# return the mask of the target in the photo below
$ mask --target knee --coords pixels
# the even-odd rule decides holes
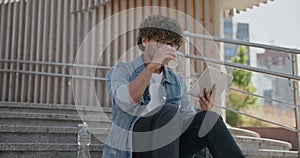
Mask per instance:
[[[178,107],[177,107],[173,105],[166,104],[155,116],[155,118],[154,122],[155,122],[157,126],[155,127],[159,128],[166,125],[166,124],[171,125],[176,124],[180,124],[182,120],[181,119],[181,115],[179,111]]]
[[[221,115],[213,111],[202,111],[200,112],[196,115],[198,118],[203,120],[204,118],[216,120],[221,121],[223,121],[223,119]]]
[[[167,112],[175,114],[178,110],[178,107],[172,104],[166,104],[162,107],[161,112]]]
[[[199,137],[203,137],[207,135],[210,132],[217,127],[224,125],[223,119],[222,118],[218,113],[210,111],[202,111],[204,112],[200,112],[198,118],[196,119],[200,119],[196,122],[200,122],[199,125],[199,131],[198,135]]]
[[[157,114],[156,117],[163,118],[170,118],[170,119],[174,117],[178,111],[178,107],[175,106],[170,104],[167,104],[163,105],[163,106]]]

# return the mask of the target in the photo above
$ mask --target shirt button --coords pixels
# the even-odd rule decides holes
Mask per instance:
[[[163,102],[167,100],[165,99],[167,99],[164,95],[161,100]]]

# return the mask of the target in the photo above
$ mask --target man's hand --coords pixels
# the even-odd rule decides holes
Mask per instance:
[[[176,49],[168,45],[164,45],[166,46],[161,47],[156,51],[158,52],[155,52],[153,57],[151,61],[151,63],[153,63],[157,65],[157,67],[162,67],[160,66],[165,65],[171,60],[176,60],[177,58]]]
[[[216,84],[214,84],[213,87],[211,94],[210,93],[208,90],[209,89],[206,89],[205,87],[204,92],[206,96],[206,98],[200,94],[199,95],[199,100],[200,106],[202,111],[206,111],[211,109],[214,105],[215,101],[216,89]]]

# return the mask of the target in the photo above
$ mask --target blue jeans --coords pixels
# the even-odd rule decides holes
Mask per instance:
[[[161,148],[150,151],[142,152],[133,152],[133,158],[192,158],[194,154],[198,152],[205,147],[207,147],[214,158],[242,158],[244,157],[240,149],[237,145],[232,136],[228,130],[221,116],[214,112],[208,111],[203,111],[197,113],[194,118],[192,118],[191,123],[181,135],[177,139],[172,142]],[[141,117],[135,124],[133,130],[136,132],[143,132],[152,131],[161,127],[167,124],[175,115],[178,110],[176,106],[166,104],[159,112],[152,116],[146,117]],[[216,118],[212,127],[207,134],[202,137],[198,136],[200,128],[207,114]],[[137,144],[136,142],[142,143],[140,141],[136,141],[137,138],[133,134],[133,148],[137,147],[144,144]]]

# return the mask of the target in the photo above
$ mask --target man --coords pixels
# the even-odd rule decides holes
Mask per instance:
[[[205,88],[205,96],[199,95],[200,112],[196,113],[193,106],[182,78],[167,68],[168,62],[177,58],[176,52],[183,42],[182,31],[177,21],[165,16],[157,15],[153,15],[144,20],[140,25],[138,37],[138,46],[144,53],[132,61],[119,63],[108,73],[107,80],[107,89],[112,103],[113,123],[112,128],[103,151],[103,158],[127,158],[131,157],[136,158],[186,158],[191,157],[198,151],[207,146],[214,157],[234,158],[243,157],[243,154],[233,139],[220,116],[216,113],[209,111],[213,105],[216,88],[215,84],[211,93]]]

